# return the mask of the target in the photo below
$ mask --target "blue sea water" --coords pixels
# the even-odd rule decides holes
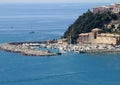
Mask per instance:
[[[24,56],[20,54],[1,51],[0,52],[0,85],[120,85],[120,55],[118,52],[117,54],[111,53],[112,54],[105,53],[87,54],[80,54],[72,53],[64,54],[60,56],[46,57],[36,57]],[[95,6],[106,5],[108,5],[108,3],[76,3],[72,4],[0,4],[0,43],[3,43],[17,41],[37,41],[60,38],[67,29],[68,26],[73,23],[76,18],[80,15]],[[32,34],[31,33],[32,31],[36,32]]]

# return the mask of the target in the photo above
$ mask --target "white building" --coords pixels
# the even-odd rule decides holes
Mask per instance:
[[[119,13],[120,11],[120,2],[119,4],[115,4],[115,6],[113,10],[114,13]]]
[[[102,13],[110,11],[110,12],[115,13],[119,13],[120,11],[120,3],[116,3],[118,4],[111,4],[110,6],[106,6],[94,7],[93,9],[93,13]]]

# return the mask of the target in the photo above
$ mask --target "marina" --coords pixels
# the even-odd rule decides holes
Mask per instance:
[[[42,42],[16,42],[1,44],[0,46],[0,50],[4,50],[5,51],[18,53],[28,56],[54,56],[69,53],[67,52],[72,52],[72,51],[76,53],[96,53],[111,52],[120,52],[120,47],[119,45],[115,45],[101,44],[68,44],[64,42],[66,41],[56,40],[58,41],[53,41],[51,40],[50,42],[46,41]],[[53,50],[55,51],[52,51]]]

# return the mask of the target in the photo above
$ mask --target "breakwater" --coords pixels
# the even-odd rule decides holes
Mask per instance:
[[[54,56],[59,54],[56,53],[52,53],[47,50],[41,50],[33,49],[28,46],[16,43],[17,44],[11,43],[12,44],[8,43],[4,43],[6,44],[1,44],[0,46],[0,50],[8,51],[9,52],[20,53],[24,55],[31,56]]]

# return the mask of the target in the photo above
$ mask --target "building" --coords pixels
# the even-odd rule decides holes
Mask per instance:
[[[89,33],[83,33],[79,34],[79,37],[77,41],[79,42],[77,43],[89,43],[102,44],[107,44],[120,45],[120,35],[116,34],[104,33],[100,33],[100,29],[96,28],[94,29]]]
[[[109,6],[109,9],[113,14],[114,10],[115,6],[116,5],[112,4]]]
[[[93,9],[93,13],[102,13],[110,11],[110,12],[115,13],[119,13],[120,11],[120,3],[116,3],[118,4],[111,4],[110,6],[106,6],[94,7]]]
[[[59,44],[66,45],[64,46],[68,45],[67,39],[61,39],[57,40],[57,43]]]
[[[89,35],[91,34],[87,33],[81,33],[80,35],[79,33],[79,37],[78,42],[84,43],[88,43],[90,40],[89,39]]]
[[[102,6],[100,7],[94,7],[93,9],[93,13],[102,13],[110,11],[108,10],[110,9],[106,6]]]
[[[115,13],[119,13],[120,11],[120,2],[119,4],[115,4],[113,11]]]

